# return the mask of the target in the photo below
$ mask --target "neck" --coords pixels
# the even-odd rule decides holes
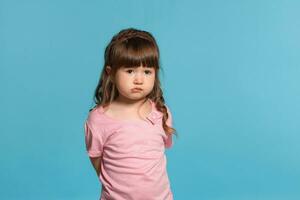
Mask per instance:
[[[138,108],[143,105],[143,104],[147,102],[148,98],[145,98],[137,100],[132,100],[127,98],[121,97],[123,96],[118,96],[115,101],[115,103],[121,106],[125,106],[130,109],[133,109]]]

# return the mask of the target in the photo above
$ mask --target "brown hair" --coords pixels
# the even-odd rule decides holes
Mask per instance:
[[[105,106],[109,104],[118,97],[118,92],[115,86],[112,81],[112,77],[114,77],[118,69],[122,67],[137,67],[141,65],[151,68],[153,67],[155,70],[155,81],[153,89],[146,97],[152,100],[155,104],[157,109],[163,113],[163,120],[162,124],[164,129],[167,134],[176,134],[174,128],[167,126],[166,121],[169,117],[165,103],[158,74],[160,68],[159,61],[159,49],[155,40],[151,33],[142,30],[138,30],[133,28],[129,28],[127,29],[121,30],[118,34],[114,35],[112,39],[105,49],[104,60],[104,64],[99,81],[94,94],[94,100],[97,105],[101,105]],[[106,66],[111,66],[111,72],[109,75],[106,71]]]

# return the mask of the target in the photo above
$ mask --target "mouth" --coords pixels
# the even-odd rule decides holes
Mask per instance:
[[[144,89],[140,88],[134,88],[130,90],[133,92],[140,92]]]

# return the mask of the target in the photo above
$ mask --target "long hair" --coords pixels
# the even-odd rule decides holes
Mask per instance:
[[[145,67],[154,68],[155,70],[155,81],[153,89],[146,97],[150,99],[155,103],[157,110],[163,113],[162,124],[166,134],[176,134],[174,128],[170,127],[165,123],[169,116],[165,104],[165,102],[158,74],[160,69],[159,58],[159,49],[154,37],[149,32],[132,28],[130,28],[121,30],[118,34],[114,35],[112,39],[105,49],[104,60],[104,64],[97,87],[96,87],[94,95],[94,100],[97,106],[103,105],[104,106],[108,105],[118,97],[118,92],[112,80],[119,68],[124,67],[137,67],[141,65]],[[111,71],[109,75],[106,71],[106,66],[111,66]]]

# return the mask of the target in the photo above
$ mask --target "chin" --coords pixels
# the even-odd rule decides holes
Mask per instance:
[[[141,100],[146,98],[146,96],[142,95],[144,96],[141,96],[129,97],[129,99],[134,100]]]

